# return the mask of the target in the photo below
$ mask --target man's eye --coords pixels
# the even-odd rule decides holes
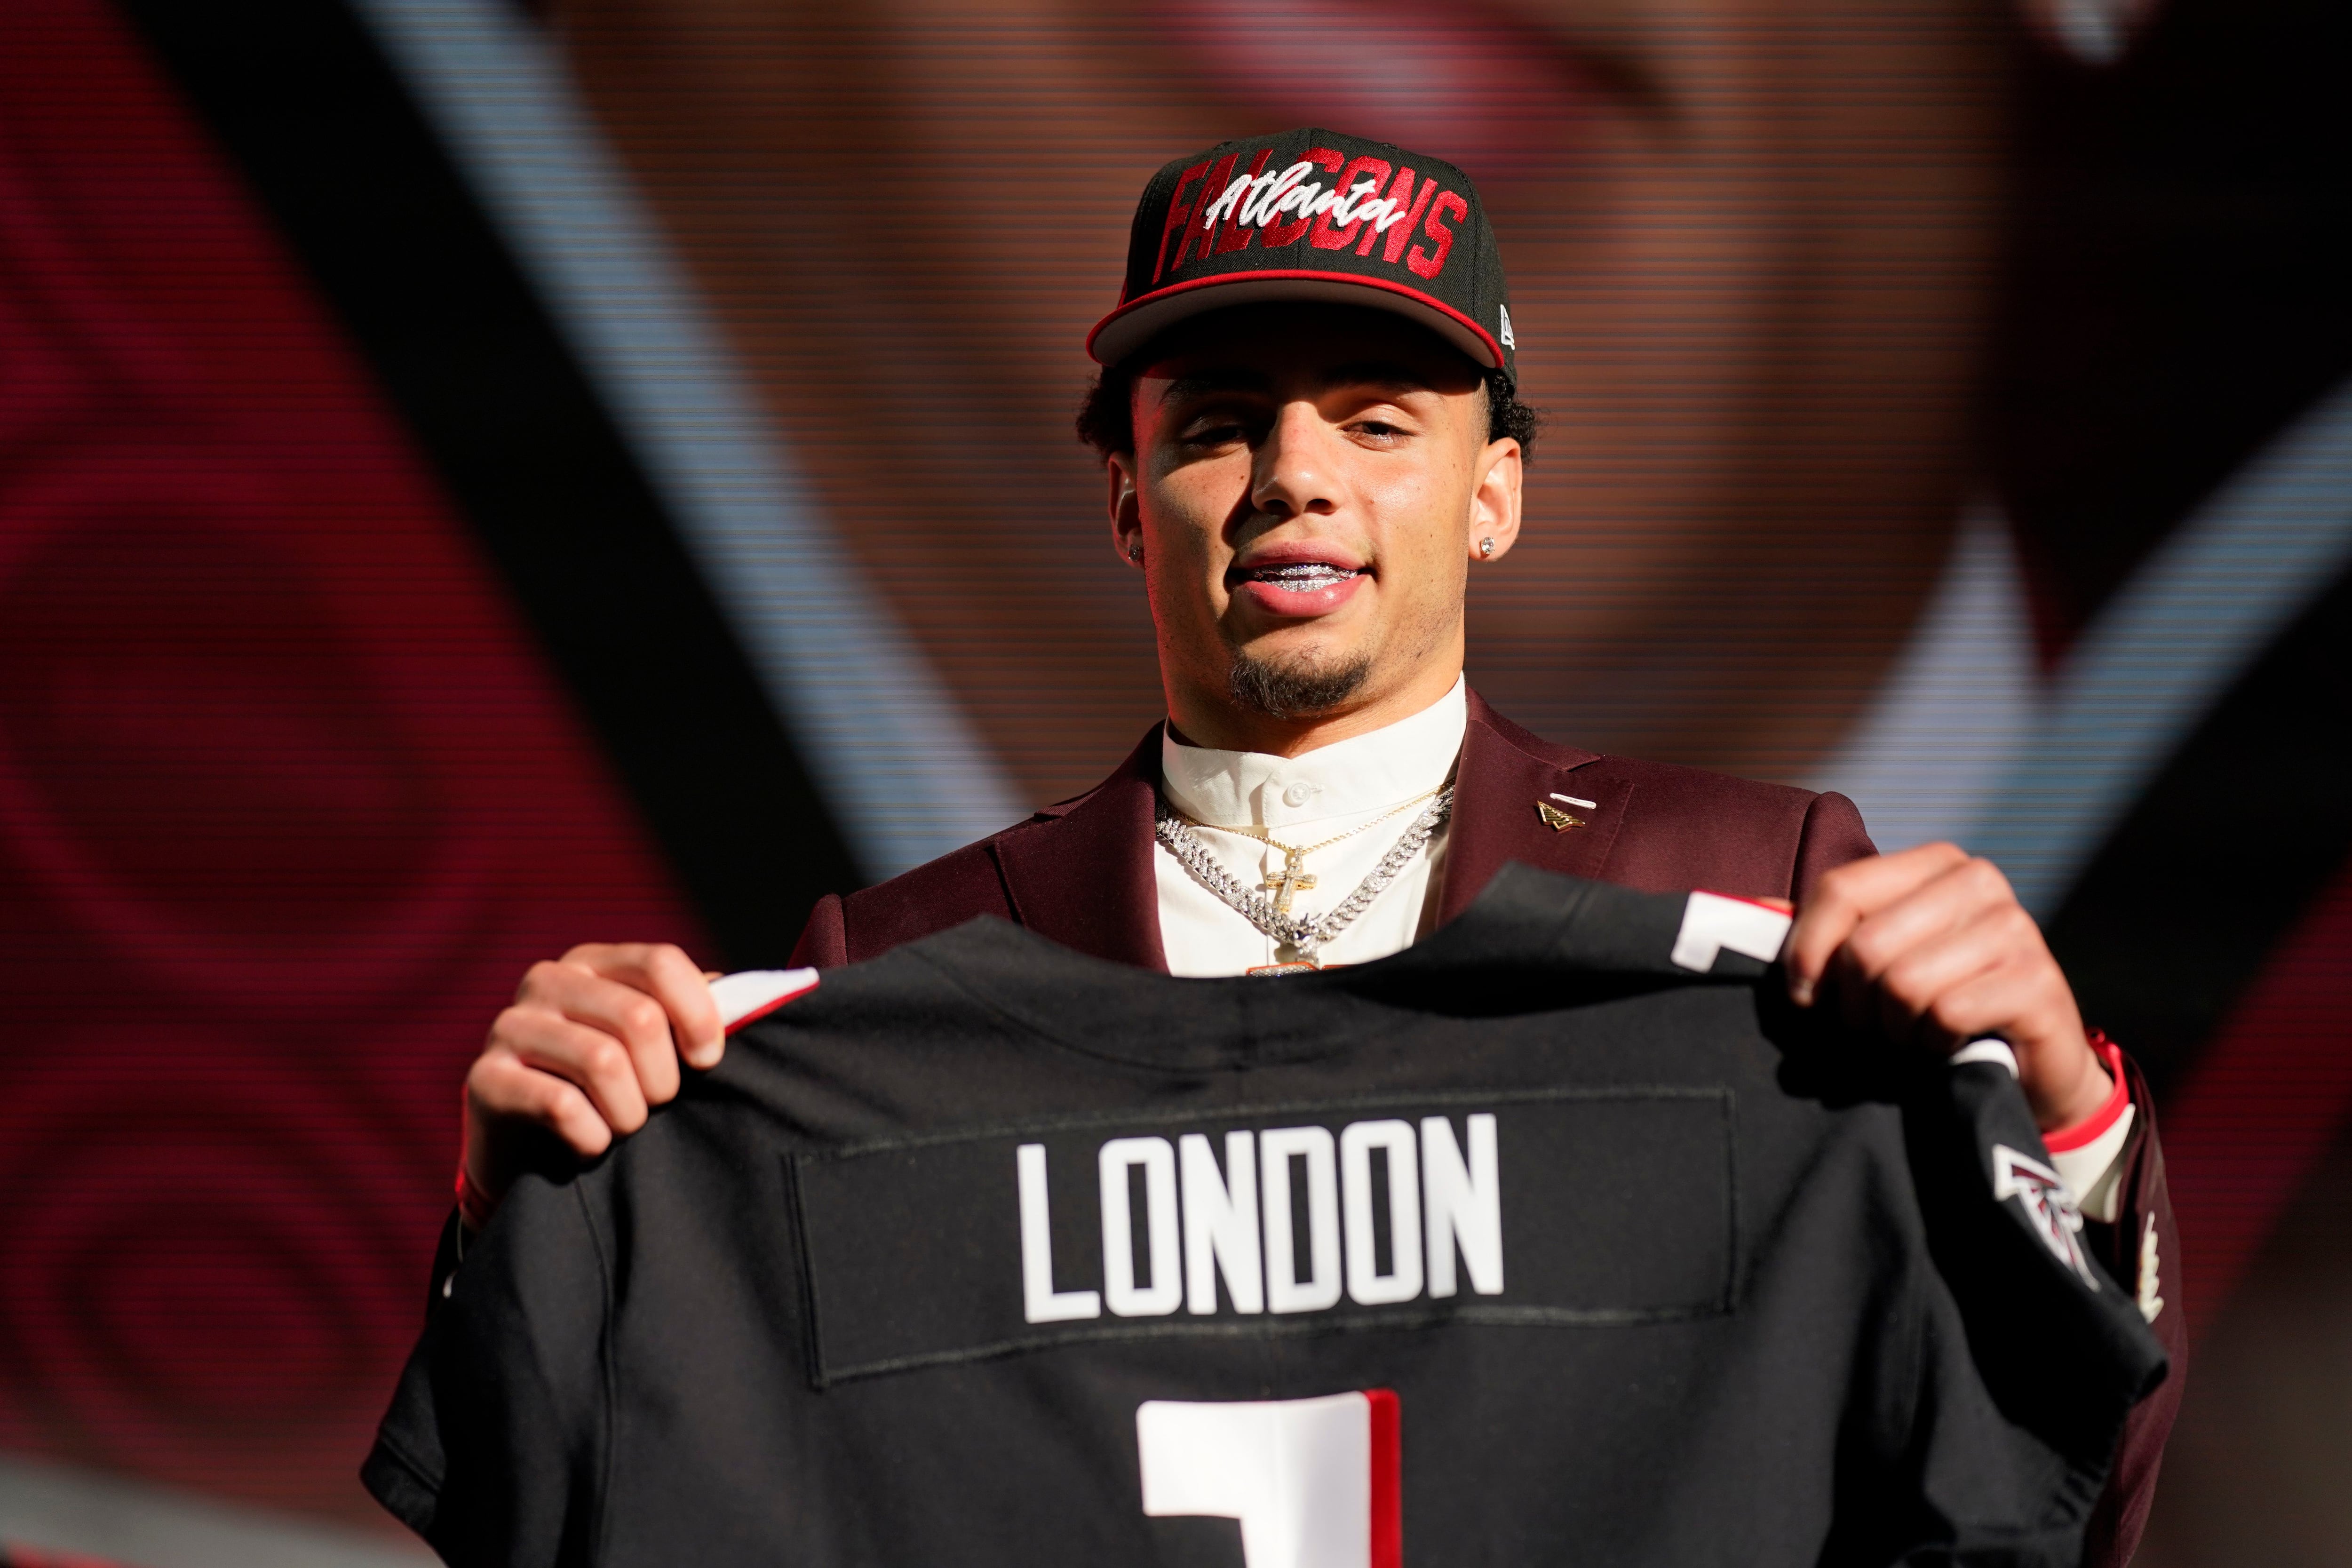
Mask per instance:
[[[1244,440],[1247,434],[1238,421],[1230,420],[1200,421],[1188,428],[1185,438],[1190,444],[1214,446],[1230,444]]]
[[[1358,421],[1354,427],[1359,433],[1384,438],[1402,436],[1404,432],[1400,427],[1381,420]]]

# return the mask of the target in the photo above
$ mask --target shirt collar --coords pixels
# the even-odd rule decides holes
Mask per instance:
[[[1199,821],[1222,825],[1276,827],[1383,809],[1442,785],[1458,758],[1466,728],[1466,686],[1459,677],[1448,692],[1430,708],[1381,728],[1295,757],[1196,747],[1176,742],[1171,730],[1163,731],[1161,751],[1162,786],[1171,805]]]

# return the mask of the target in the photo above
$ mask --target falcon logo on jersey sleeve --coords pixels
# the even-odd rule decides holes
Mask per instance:
[[[2080,1242],[2084,1223],[2078,1202],[2064,1181],[2053,1167],[2000,1143],[1990,1150],[1993,1163],[1993,1194],[1997,1202],[2015,1198],[2037,1237],[2060,1262],[2068,1266],[2094,1290],[2099,1289],[2098,1281]]]

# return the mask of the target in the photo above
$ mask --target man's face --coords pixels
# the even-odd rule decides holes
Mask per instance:
[[[1131,394],[1136,450],[1109,464],[1111,525],[1121,554],[1141,548],[1170,710],[1192,739],[1225,745],[1241,739],[1226,723],[1319,718],[1425,704],[1451,685],[1461,666],[1466,563],[1486,539],[1498,557],[1517,535],[1522,462],[1516,440],[1488,441],[1488,401],[1478,370],[1431,331],[1386,311],[1321,304],[1250,306],[1200,317],[1150,350]]]

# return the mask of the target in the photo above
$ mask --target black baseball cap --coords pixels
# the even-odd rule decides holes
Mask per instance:
[[[1272,300],[1314,300],[1389,310],[1428,325],[1484,367],[1515,377],[1515,347],[1506,279],[1492,230],[1474,184],[1454,165],[1391,145],[1315,127],[1225,142],[1164,165],[1149,182],[1135,214],[1120,302],[1089,333],[1087,351],[1098,363],[1117,364],[1170,325],[1203,311]]]

